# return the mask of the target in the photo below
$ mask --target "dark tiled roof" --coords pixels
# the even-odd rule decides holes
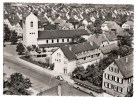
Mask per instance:
[[[71,45],[72,48],[72,52],[74,52],[75,54],[80,53],[86,51],[97,49],[99,46],[97,46],[97,44],[94,42],[92,44],[90,42],[80,43],[78,44]],[[92,45],[93,44],[93,45]]]
[[[27,16],[30,15],[31,12],[28,12],[28,11],[24,13],[23,14],[22,18],[25,19],[26,19]]]
[[[71,51],[70,51],[68,46],[64,46],[59,48],[61,49],[68,60],[73,60],[77,58],[75,54]]]
[[[75,36],[88,35],[90,34],[85,30],[81,29],[82,30],[78,29],[80,30],[53,30],[39,31],[38,34],[38,39],[51,39],[64,38],[73,38]]]
[[[111,52],[112,50],[116,50],[120,47],[116,46],[118,45],[114,43],[112,44],[107,45],[103,47],[98,48],[102,51],[103,54],[107,54]]]
[[[55,43],[53,44],[40,44],[39,47],[42,48],[44,48],[55,47],[59,47],[64,46],[70,44],[68,43]]]
[[[108,40],[102,35],[104,34],[97,34],[99,35],[93,34],[92,36],[88,38],[88,42],[95,42],[99,47],[102,43],[103,42]]]
[[[126,56],[119,59],[116,59],[115,62],[116,64],[119,68],[121,72],[125,78],[128,78],[133,76],[133,54]],[[127,63],[126,61],[127,58]]]

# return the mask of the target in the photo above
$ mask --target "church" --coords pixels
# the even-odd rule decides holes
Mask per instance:
[[[82,29],[80,29],[74,30],[76,29],[70,30],[57,30],[59,29],[53,30],[49,30],[39,31],[38,28],[38,17],[36,16],[31,12],[24,18],[23,19],[22,21],[23,25],[23,43],[27,48],[27,46],[36,45],[37,47],[45,49],[46,48],[53,48],[67,45],[71,42],[75,42],[75,38],[73,37],[88,37],[89,35],[89,34],[86,30]]]

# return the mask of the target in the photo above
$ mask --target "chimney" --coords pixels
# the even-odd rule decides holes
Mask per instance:
[[[128,63],[128,58],[126,56],[126,63]]]
[[[61,84],[59,82],[58,87],[58,96],[61,96]]]
[[[120,59],[120,55],[118,55],[118,59]]]
[[[69,45],[69,50],[72,51],[72,47],[70,46]]]
[[[90,42],[90,45],[93,46],[93,42]]]

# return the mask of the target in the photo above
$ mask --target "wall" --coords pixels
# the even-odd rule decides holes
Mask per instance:
[[[38,30],[38,20],[36,16],[35,15],[31,13],[26,19],[25,24],[26,29],[26,33],[23,35],[26,35],[24,39],[25,39],[26,43],[25,44],[26,46],[35,45],[37,46]],[[31,20],[33,23],[33,27],[30,26]],[[34,34],[29,34],[31,33],[36,33]]]
[[[122,27],[124,29],[130,29],[130,26],[127,24],[123,24]]]
[[[55,66],[54,69],[56,71],[59,73],[64,74],[64,69],[67,69],[67,73],[65,74],[70,74],[76,67],[76,60],[70,61],[68,61],[68,60],[65,56],[61,49],[59,47],[59,49],[55,51],[52,55],[52,59],[51,57],[52,61],[52,64],[53,62]]]
[[[63,38],[59,38],[59,42],[57,42],[57,39],[48,39],[42,39],[38,40],[38,44],[51,44],[58,43],[68,43],[72,41],[72,39],[70,38],[68,38],[69,40],[69,42],[67,42],[67,38]],[[62,39],[64,39],[64,42],[62,42]],[[47,40],[48,40],[48,43],[47,42]],[[52,42],[52,40],[53,40],[53,43]]]
[[[94,49],[96,50],[89,51],[85,53],[78,54],[77,57],[78,61],[77,59],[77,64],[79,65],[83,64],[84,66],[84,63],[93,62],[100,60],[102,57],[103,59],[101,51],[98,49]],[[99,56],[98,56],[95,54],[99,54]],[[84,59],[85,58],[87,59]]]

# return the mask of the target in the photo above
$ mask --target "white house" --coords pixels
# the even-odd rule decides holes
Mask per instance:
[[[64,47],[62,47],[58,48],[55,52],[53,52],[51,60],[52,60],[52,64],[54,64],[54,70],[60,73],[67,74],[71,74],[72,72],[76,67],[76,58],[75,54],[70,51]]]
[[[133,56],[132,54],[121,58],[115,59],[115,61],[110,64],[104,71],[103,76],[102,88],[108,93],[114,96],[125,96],[130,89],[133,82]]]
[[[123,30],[124,29],[134,29],[134,22],[132,21],[128,21],[126,22],[122,25]]]

